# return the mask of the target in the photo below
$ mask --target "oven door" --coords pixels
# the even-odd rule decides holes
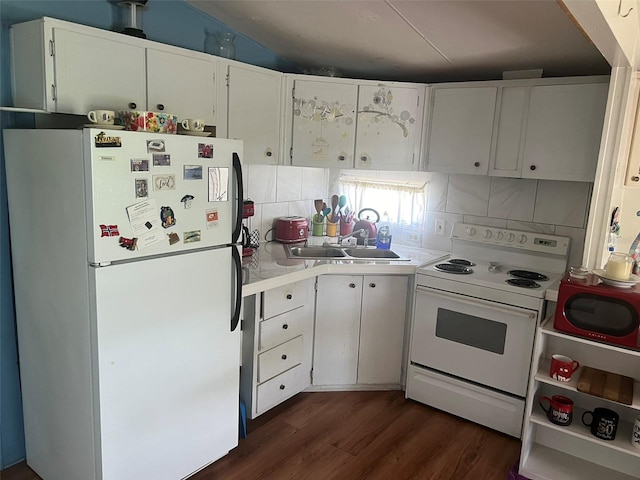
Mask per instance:
[[[538,312],[530,310],[418,286],[416,290],[416,297],[411,345],[411,362],[482,385],[523,397],[526,395]]]

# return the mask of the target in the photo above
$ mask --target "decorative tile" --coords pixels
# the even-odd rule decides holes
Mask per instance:
[[[281,202],[301,200],[302,198],[302,167],[280,166],[277,169],[277,176],[276,201]]]
[[[422,248],[440,250],[449,252],[451,249],[451,241],[450,237],[453,226],[456,222],[463,222],[463,216],[458,214],[451,214],[440,212],[427,212],[425,223],[425,228],[422,240]],[[435,235],[435,221],[437,218],[445,221],[445,230],[444,235]]]
[[[257,203],[271,203],[276,201],[276,181],[277,167],[265,165],[250,165],[248,169],[248,179],[246,192],[245,196]]]
[[[556,226],[555,235],[571,237],[571,239],[568,263],[567,267],[572,266],[581,266],[583,254],[586,230],[581,228],[576,228],[561,226]]]
[[[479,225],[490,226],[500,228],[506,228],[507,224],[507,220],[505,219],[486,217],[481,217],[468,215],[464,215],[464,223],[467,223]]]
[[[592,184],[584,182],[567,182],[540,180],[538,183],[534,214],[533,221],[537,223],[546,223],[581,228],[585,227],[587,213],[589,208]]]
[[[494,217],[514,220],[531,221],[533,220],[537,181],[528,179],[522,179],[495,177],[491,177],[491,183],[488,214],[490,217]]]
[[[448,184],[447,195],[446,212],[451,213],[466,214],[482,216],[487,216],[491,178],[487,176],[475,175],[450,175]]]
[[[326,197],[327,195],[326,183],[327,173],[327,169],[304,167],[306,168],[302,168],[302,200],[312,200]]]
[[[447,194],[449,179],[449,174],[433,173],[429,181],[428,189],[427,210],[432,211],[444,212],[446,210]]]
[[[507,227],[508,229],[525,231],[549,234],[553,235],[555,232],[555,225],[540,224],[511,220],[507,220]]]

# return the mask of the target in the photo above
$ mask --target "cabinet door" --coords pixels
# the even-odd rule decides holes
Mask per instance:
[[[462,174],[473,174],[486,175],[488,171],[497,91],[497,87],[433,87],[431,116],[429,128],[427,168],[428,171]]]
[[[379,170],[412,170],[418,162],[422,127],[422,118],[425,89],[424,85],[406,86],[360,85],[358,93],[358,109],[356,134],[355,167],[359,168]]]
[[[357,377],[358,351],[360,321],[360,310],[363,278],[360,276],[324,275],[317,278],[316,314],[313,367],[313,385],[356,385]]]
[[[177,115],[179,121],[188,118],[203,118],[207,125],[215,125],[215,104],[216,92],[215,69],[215,57],[195,54],[185,51],[184,54],[147,48],[147,69],[148,109],[152,111],[161,110],[165,112]]]
[[[294,84],[292,148],[292,165],[328,168],[352,168],[355,142],[355,108],[357,100],[357,87],[356,83],[296,80]]]
[[[528,114],[524,150],[522,177],[527,178],[592,182],[594,178],[602,132],[608,89],[608,83],[592,83],[590,84],[556,85],[536,86],[532,88]]]
[[[244,140],[243,159],[244,164],[266,164],[277,165],[280,157],[279,147],[281,114],[281,94],[282,74],[271,70],[246,67],[238,65],[230,65],[228,72],[228,138],[235,138]]]
[[[523,137],[525,113],[529,88],[524,86],[506,87],[501,89],[497,123],[497,129],[494,135],[494,145],[489,174],[493,176],[503,176],[516,178],[521,176],[522,163],[521,146]]]
[[[84,114],[93,109],[128,110],[130,103],[135,103],[138,109],[146,109],[146,101],[145,48],[129,45],[126,41],[127,37],[122,35],[122,41],[116,41],[81,33],[55,28],[53,33],[55,45],[55,109],[57,113]]]
[[[365,276],[363,285],[357,383],[362,384],[401,384],[401,379],[408,286],[408,278],[404,276]]]

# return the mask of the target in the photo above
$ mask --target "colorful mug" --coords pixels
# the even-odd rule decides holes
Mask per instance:
[[[542,396],[539,401],[540,406],[545,412],[552,423],[562,426],[567,426],[571,424],[572,420],[574,402],[570,398],[559,395],[555,395],[551,397]],[[549,407],[545,409],[544,402],[549,401]]]

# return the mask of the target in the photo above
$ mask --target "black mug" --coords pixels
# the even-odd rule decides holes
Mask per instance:
[[[615,411],[602,407],[598,407],[591,411],[585,411],[582,416],[582,421],[586,426],[590,427],[591,434],[603,440],[611,441],[615,439],[617,429],[619,421],[619,416]],[[592,418],[590,424],[585,421],[585,415],[591,415]]]

